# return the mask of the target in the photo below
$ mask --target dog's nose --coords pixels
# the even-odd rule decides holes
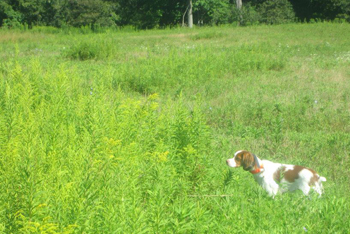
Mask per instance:
[[[226,160],[227,166],[229,163],[229,159]]]

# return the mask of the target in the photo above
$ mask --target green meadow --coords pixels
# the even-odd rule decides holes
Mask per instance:
[[[28,31],[0,30],[0,233],[350,233],[350,24],[332,23],[292,24],[271,26],[182,28],[143,31],[123,30],[105,30],[95,34],[87,29],[60,29],[37,27]],[[251,175],[241,169],[228,168],[225,161],[241,148],[251,151],[262,159],[311,167],[328,180],[324,184],[325,192],[320,199],[314,192],[307,198],[300,191],[279,195],[274,200],[256,183]]]

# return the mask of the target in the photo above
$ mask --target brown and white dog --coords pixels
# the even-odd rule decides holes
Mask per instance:
[[[270,196],[275,197],[278,192],[282,193],[299,189],[306,195],[310,193],[310,188],[312,188],[318,193],[320,198],[323,191],[322,181],[326,181],[326,178],[318,175],[314,170],[301,166],[276,163],[266,160],[261,160],[249,151],[241,150],[236,152],[233,158],[227,160],[227,165],[236,168],[242,166],[244,170],[248,171],[253,174],[254,178],[260,186],[265,189]]]

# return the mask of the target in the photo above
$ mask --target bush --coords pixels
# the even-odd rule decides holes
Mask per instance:
[[[68,58],[79,60],[99,59],[103,59],[108,58],[116,54],[117,53],[117,49],[115,46],[116,43],[111,40],[101,39],[103,40],[91,40],[80,42],[77,43],[72,46],[66,51],[64,52],[64,56]]]
[[[68,52],[67,56],[73,59],[86,60],[90,59],[94,59],[96,58],[98,53],[98,49],[96,45],[92,45],[88,43],[84,42],[82,42],[72,47]]]
[[[252,6],[248,3],[244,8],[243,6],[241,13],[236,9],[235,8],[234,14],[235,14],[237,19],[240,23],[240,25],[247,26],[251,25],[255,25],[259,24],[260,18],[261,20],[261,15],[257,11],[255,6]]]
[[[280,24],[287,23],[295,21],[295,14],[293,10],[293,8],[291,4],[288,0],[269,0],[259,5],[257,10],[259,13],[261,17],[260,22],[268,24]]]

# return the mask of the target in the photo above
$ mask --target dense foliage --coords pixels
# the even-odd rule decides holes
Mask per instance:
[[[42,25],[60,27],[70,26],[79,27],[89,25],[90,27],[103,26],[119,26],[130,25],[140,28],[148,28],[172,26],[180,24],[187,7],[188,0],[98,0],[2,0],[0,3],[0,26],[15,27],[24,26],[31,27],[35,25]],[[297,20],[301,21],[320,20],[331,20],[338,19],[344,21],[350,21],[350,2],[347,0],[243,0],[243,7],[240,11],[236,9],[235,1],[231,0],[193,0],[193,11],[195,23],[201,25],[224,24],[238,22],[243,25],[249,24],[262,23],[272,24],[289,22]]]

